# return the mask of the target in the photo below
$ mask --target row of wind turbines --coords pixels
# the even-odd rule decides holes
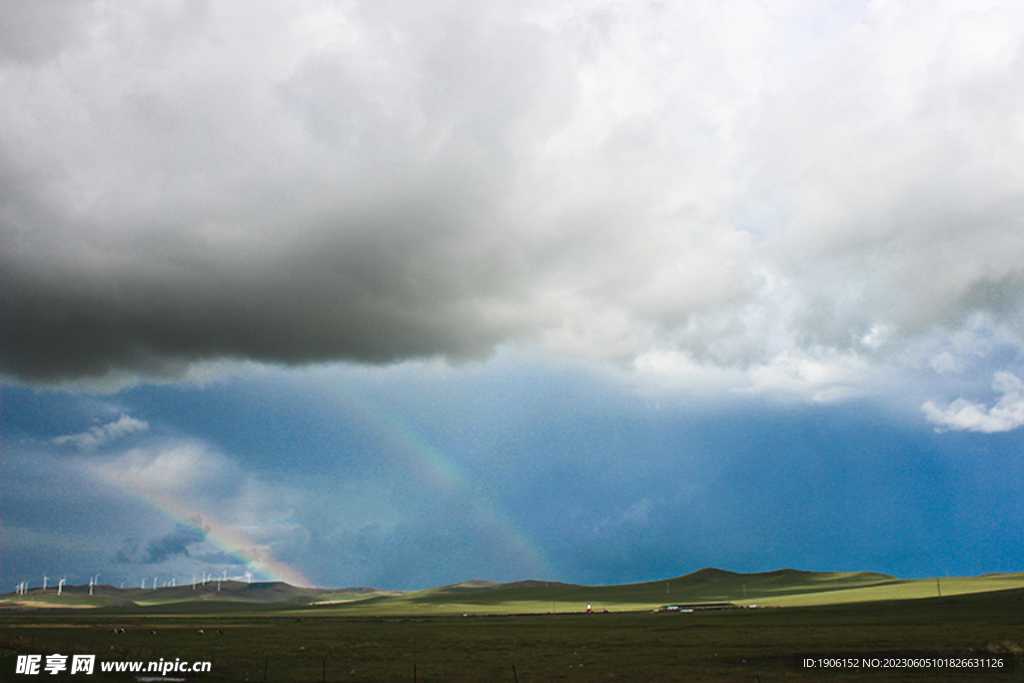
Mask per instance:
[[[29,581],[25,580],[17,584],[15,593],[19,595],[26,595],[29,589]],[[89,588],[89,594],[93,596],[94,587],[99,577],[99,574],[90,577]],[[61,595],[64,586],[66,582],[66,577],[62,577],[58,582],[57,587],[57,595]],[[43,573],[43,581],[42,590],[46,590],[49,581],[52,578]]]
[[[208,583],[217,582],[217,590],[220,591],[222,581],[227,581],[227,570],[223,570],[221,577],[216,577],[212,574],[204,572],[199,579],[199,585],[204,586]],[[27,595],[30,581],[26,580],[18,583],[15,591],[17,595]],[[89,595],[92,596],[100,574],[90,576],[89,585]],[[62,576],[57,585],[57,595],[61,595],[67,578]],[[164,587],[177,587],[177,580],[173,577],[164,583]],[[53,578],[43,573],[42,591],[47,589],[48,581]],[[159,576],[153,576],[152,590],[156,590],[159,586]],[[251,583],[252,577],[252,571],[245,571],[244,576],[247,583]],[[197,581],[197,576],[192,574],[192,589],[196,589]],[[145,589],[148,576],[141,579],[141,589]],[[119,587],[124,588],[124,583]]]

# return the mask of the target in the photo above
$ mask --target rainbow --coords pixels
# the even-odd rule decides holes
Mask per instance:
[[[545,552],[534,544],[463,472],[453,460],[387,411],[369,400],[355,396],[352,392],[346,392],[340,409],[359,418],[362,424],[380,439],[380,451],[414,474],[420,483],[436,492],[441,500],[455,495],[470,502],[474,523],[483,529],[488,530],[506,551],[517,559],[517,565],[537,579],[554,575],[551,564]]]
[[[363,427],[378,438],[380,456],[390,458],[442,501],[456,498],[467,503],[474,525],[488,533],[516,563],[517,569],[530,573],[535,579],[554,575],[548,557],[462,472],[461,468],[440,450],[428,443],[416,432],[367,398],[358,397],[351,391],[338,392],[334,391],[324,392],[338,397],[337,411],[356,417]],[[267,548],[249,538],[235,526],[224,523],[192,505],[155,491],[135,488],[134,493],[174,521],[194,530],[210,542],[245,565],[250,571],[266,580],[284,581],[295,586],[313,586],[312,582],[297,569],[275,558]]]
[[[298,570],[274,558],[268,549],[249,538],[235,527],[221,522],[214,517],[197,512],[194,507],[188,506],[164,496],[149,496],[147,501],[174,521],[202,534],[206,540],[241,562],[259,578],[272,581],[283,581],[295,586],[309,587],[315,585]]]

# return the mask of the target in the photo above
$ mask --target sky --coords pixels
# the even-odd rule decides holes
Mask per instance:
[[[669,578],[710,566],[733,570],[877,571],[908,578],[1024,571],[1024,34],[1024,6],[1012,0],[734,0],[659,2],[488,0],[260,1],[2,0],[0,24],[0,590],[55,581],[153,587],[214,577],[410,590],[477,578],[610,584]]]

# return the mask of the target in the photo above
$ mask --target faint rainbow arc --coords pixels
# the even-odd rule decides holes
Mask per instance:
[[[465,475],[454,461],[404,423],[368,399],[356,396],[351,392],[345,392],[346,406],[361,418],[365,426],[371,428],[397,448],[391,450],[404,455],[405,461],[418,475],[422,481],[446,493],[458,491],[468,496],[479,519],[499,534],[503,542],[540,575],[530,578],[545,578],[554,574],[552,564],[544,551],[535,544]]]

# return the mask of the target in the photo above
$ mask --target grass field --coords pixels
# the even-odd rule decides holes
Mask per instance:
[[[100,681],[133,680],[129,675],[26,676],[14,674],[16,654],[97,654],[99,661],[211,660],[212,673],[195,676],[194,681],[350,682],[596,681],[903,681],[1024,680],[1024,672],[1016,670],[796,670],[793,655],[928,651],[1019,652],[1024,644],[1024,592],[1018,575],[903,582],[876,574],[814,574],[794,572],[743,575],[707,570],[674,581],[599,588],[530,582],[501,586],[476,582],[398,595],[310,591],[294,593],[278,584],[267,584],[260,590],[277,592],[276,599],[241,599],[225,586],[219,597],[137,606],[95,595],[118,604],[90,609],[11,609],[0,612],[0,677],[3,681],[60,680]],[[739,591],[738,604],[782,605],[786,607],[685,612],[651,612],[651,605],[729,601]],[[581,614],[589,598],[597,614]],[[296,600],[328,603],[302,606]],[[537,613],[514,617],[516,611]]]
[[[943,597],[1024,588],[1024,573],[933,579],[904,580],[872,572],[843,573],[784,570],[745,575],[716,569],[705,569],[682,577],[645,583],[607,586],[585,586],[553,582],[525,581],[506,584],[472,580],[459,584],[406,593],[365,588],[327,589],[295,587],[280,583],[209,582],[205,586],[150,589],[120,589],[105,585],[97,587],[91,597],[86,586],[65,587],[63,594],[35,589],[25,596],[0,595],[0,607],[9,606],[143,609],[155,613],[172,613],[274,610],[278,612],[314,610],[323,615],[346,616],[409,616],[535,614],[583,612],[589,602],[597,612],[647,611],[671,604],[730,602],[737,606],[790,607]]]
[[[805,606],[939,597],[1024,588],[1024,574],[1008,574],[961,578],[902,580],[876,573],[817,573],[788,570],[755,574],[738,574],[716,570],[703,570],[687,576],[665,581],[602,587],[595,587],[531,582],[484,587],[458,585],[393,596],[381,596],[355,602],[320,606],[323,612],[341,615],[370,615],[515,614],[583,612],[589,602],[596,611],[604,612],[650,610],[671,604],[693,604],[711,602],[730,602],[738,606],[756,605],[762,607]]]

